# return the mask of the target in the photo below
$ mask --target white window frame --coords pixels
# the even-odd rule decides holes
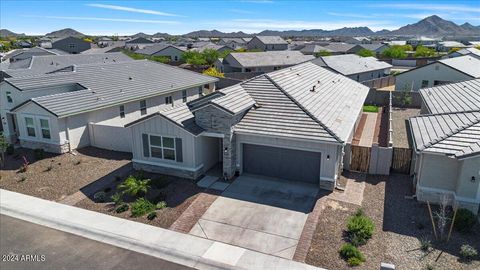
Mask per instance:
[[[177,161],[177,157],[176,148],[177,148],[176,143],[176,137],[157,135],[159,134],[146,134],[148,135],[149,153],[151,158],[156,159],[171,161]],[[173,140],[173,148],[169,147],[165,147],[163,143],[164,138],[168,138]],[[152,147],[160,150],[162,154],[162,158],[152,156]],[[172,150],[174,155],[174,159],[166,159],[165,156],[164,150]],[[156,145],[152,145],[151,140],[152,136],[161,138],[160,139],[160,146]]]
[[[142,100],[139,102],[140,104],[139,103],[140,107],[140,111],[141,115],[146,115],[147,113],[147,102],[146,100]],[[144,104],[144,106],[142,106],[142,101]],[[143,111],[144,109],[144,113]]]
[[[173,107],[174,105],[173,98],[170,94],[170,96],[165,96],[165,103],[166,105],[171,104]]]
[[[52,134],[51,130],[50,119],[46,117],[37,117],[38,126],[40,138],[44,140],[51,140],[52,138]],[[47,121],[48,129],[49,134],[50,138],[46,138],[43,136],[43,132],[44,128],[42,128],[41,124],[41,120],[45,120]]]
[[[187,94],[187,90],[182,90],[182,99],[183,103],[187,102],[188,95]]]
[[[6,95],[7,103],[13,103],[14,101],[12,96],[12,92],[10,91],[6,91]]]
[[[37,133],[35,121],[35,117],[31,115],[25,115],[23,116],[25,127],[26,136],[29,138],[37,138]],[[34,126],[29,126],[27,122],[27,118],[33,119],[32,120],[32,125]],[[33,128],[34,134],[33,136],[29,134],[28,130],[29,128]]]
[[[119,112],[120,118],[125,118],[125,105],[120,105],[119,108]]]

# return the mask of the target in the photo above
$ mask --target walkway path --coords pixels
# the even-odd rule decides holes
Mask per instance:
[[[365,124],[363,128],[359,144],[360,146],[371,147],[372,145],[375,129],[377,118],[377,113],[364,112],[363,114],[366,115],[366,119]]]

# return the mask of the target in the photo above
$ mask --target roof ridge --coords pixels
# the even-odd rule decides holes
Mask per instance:
[[[321,121],[316,117],[312,114],[303,106],[289,94],[279,85],[267,74],[263,75],[276,87],[286,96],[293,102],[301,109],[311,118],[316,122],[323,128],[332,136],[339,142],[344,143],[344,141],[337,136],[339,135],[336,134]]]
[[[470,110],[454,112],[450,112],[434,113],[423,114],[412,117],[410,118],[419,118],[423,117],[438,116],[446,115],[457,114],[474,113],[480,113],[480,109],[476,110]]]
[[[477,117],[477,119],[468,124],[462,125],[464,126],[458,126],[460,127],[454,129],[447,133],[442,136],[439,137],[424,145],[420,148],[420,150],[424,150],[433,146],[453,136],[454,135],[459,133],[479,123],[480,123],[480,117]]]

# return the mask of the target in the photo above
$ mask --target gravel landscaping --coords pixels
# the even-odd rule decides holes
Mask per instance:
[[[121,191],[116,188],[124,179],[119,179],[105,190],[97,190],[106,192],[106,198],[104,202],[97,200],[92,196],[81,201],[74,206],[95,211],[114,216],[168,229],[190,205],[204,189],[198,187],[192,180],[168,176],[149,173],[142,173],[144,179],[151,179],[150,185],[151,187],[145,196],[147,200],[156,205],[158,202],[165,201],[167,206],[166,208],[154,210],[156,217],[150,221],[147,217],[148,213],[139,217],[133,217],[131,212],[132,204],[138,196],[134,197],[125,195],[123,201],[129,205],[129,210],[121,213],[117,213],[116,208],[111,198],[112,195]],[[131,175],[138,175],[139,172],[132,171]]]
[[[420,109],[405,108],[401,108],[393,107],[392,110],[392,115],[393,137],[393,143],[394,147],[406,148],[410,148],[409,143],[409,131],[406,122],[409,118],[420,115]]]
[[[480,269],[480,262],[478,257],[474,261],[467,263],[459,259],[459,252],[461,244],[470,244],[480,251],[480,225],[476,225],[472,232],[466,235],[454,231],[449,243],[435,243],[426,205],[411,199],[405,199],[405,195],[411,195],[411,182],[408,176],[402,175],[392,175],[388,181],[386,177],[367,176],[362,207],[366,215],[374,221],[376,227],[372,238],[363,246],[358,247],[365,256],[367,261],[355,269],[379,269],[381,262],[393,263],[399,269],[426,269],[431,266],[435,269]],[[345,235],[346,224],[349,216],[355,213],[358,206],[329,199],[325,208],[320,215],[319,221],[306,261],[306,263],[329,269],[346,269],[350,267],[339,255],[338,250],[346,242]],[[420,241],[423,237],[432,241],[432,248],[427,252],[420,250]]]
[[[33,196],[49,200],[58,201],[76,192],[81,188],[89,184],[109,175],[115,175],[117,171],[126,166],[130,166],[131,155],[127,153],[116,152],[90,147],[79,149],[77,155],[68,154],[57,155],[48,153],[44,153],[44,159],[36,160],[33,150],[20,148],[15,150],[14,155],[6,155],[6,166],[1,171],[0,188]],[[25,172],[21,172],[21,167],[24,162],[23,157],[29,162],[28,168]]]

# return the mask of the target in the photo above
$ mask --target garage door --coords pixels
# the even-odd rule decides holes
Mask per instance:
[[[249,144],[243,144],[243,172],[254,174],[297,181],[301,181],[318,184],[319,183],[320,171],[321,153],[315,152],[296,150],[274,147],[264,146]]]

